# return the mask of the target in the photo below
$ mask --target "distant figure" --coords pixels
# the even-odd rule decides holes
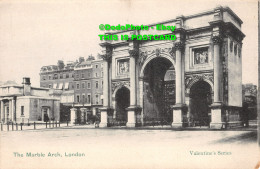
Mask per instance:
[[[44,114],[44,122],[48,122],[49,120],[48,114]]]
[[[96,114],[94,117],[95,117],[94,120],[95,118],[94,122],[95,120],[94,124],[95,128],[98,128],[99,126],[99,121],[100,123],[99,118]]]

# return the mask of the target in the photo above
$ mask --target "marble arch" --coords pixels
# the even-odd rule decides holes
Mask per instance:
[[[113,113],[114,105],[113,103],[115,88],[114,84],[119,83],[129,84],[130,96],[130,105],[127,109],[127,127],[136,127],[142,125],[143,117],[143,99],[144,72],[145,68],[150,61],[157,57],[167,58],[173,64],[175,73],[175,103],[172,107],[172,121],[171,126],[174,128],[181,128],[187,126],[185,119],[189,117],[189,100],[188,93],[193,84],[201,80],[206,81],[212,87],[213,102],[211,106],[211,113],[210,128],[224,128],[238,126],[242,124],[239,117],[239,112],[242,106],[242,58],[238,51],[242,51],[242,41],[245,36],[241,30],[242,20],[228,7],[219,6],[211,10],[201,13],[188,16],[179,16],[174,19],[158,23],[163,24],[176,26],[174,32],[166,30],[157,32],[160,35],[170,35],[175,34],[177,40],[173,41],[158,41],[154,40],[144,41],[133,40],[125,41],[103,41],[99,44],[102,48],[102,56],[104,60],[103,69],[104,74],[103,77],[103,108],[100,109],[101,115],[100,127],[107,127]],[[119,37],[123,35],[131,36],[131,34],[141,35],[155,33],[145,30],[129,30],[110,33]],[[230,42],[235,45],[230,46]]]

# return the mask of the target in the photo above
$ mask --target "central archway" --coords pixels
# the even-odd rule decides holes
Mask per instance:
[[[164,57],[155,57],[148,62],[145,66],[143,70],[143,122],[158,121],[163,121],[172,122],[172,112],[170,106],[175,104],[175,72],[174,67],[171,61]]]

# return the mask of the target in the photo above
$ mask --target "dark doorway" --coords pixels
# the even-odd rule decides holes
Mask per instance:
[[[168,59],[162,57],[158,57],[151,60],[146,66],[144,70],[144,84],[143,95],[144,95],[143,99],[144,122],[154,121],[159,122],[172,122],[172,112],[170,106],[175,104],[175,72],[174,68],[172,64]]]
[[[130,93],[129,89],[125,87],[121,87],[117,92],[115,97],[116,101],[116,120],[119,121],[123,121],[127,122],[127,112],[126,108],[130,106]]]
[[[198,81],[191,87],[190,92],[190,115],[191,121],[193,124],[193,126],[209,126],[210,122],[210,107],[208,107],[212,104],[211,87],[207,82],[203,81]]]

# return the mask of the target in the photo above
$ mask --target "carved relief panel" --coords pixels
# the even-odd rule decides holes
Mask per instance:
[[[194,65],[203,64],[205,64],[209,62],[208,59],[208,47],[203,47],[205,48],[198,48],[193,50],[193,57]]]
[[[210,67],[212,63],[212,61],[210,47],[209,45],[203,45],[201,46],[194,46],[190,47],[189,54],[189,65],[190,69],[197,70],[195,71],[201,70],[210,69]]]
[[[122,76],[127,77],[129,73],[129,60],[128,58],[126,59],[116,59],[116,76]]]

